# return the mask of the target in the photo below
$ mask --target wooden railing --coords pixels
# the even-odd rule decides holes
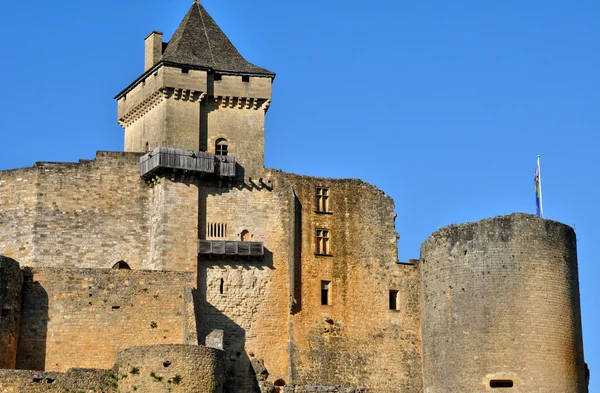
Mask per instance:
[[[157,175],[160,171],[167,170],[177,170],[209,174],[213,174],[224,177],[234,177],[236,173],[236,166],[235,157],[231,156],[216,156],[213,154],[205,152],[162,147],[157,147],[151,152],[145,155],[140,158],[140,170],[141,176],[145,178]]]
[[[264,257],[264,247],[263,242],[252,242],[230,241],[202,240],[198,240],[198,254],[203,255],[239,256],[260,257]]]

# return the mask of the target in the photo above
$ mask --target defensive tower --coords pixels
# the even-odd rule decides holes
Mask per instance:
[[[421,247],[421,285],[424,392],[429,393],[487,392],[495,389],[520,392],[579,393],[586,391],[585,370],[583,355],[575,233],[572,228],[560,223],[523,214],[515,214],[474,223],[446,227],[433,234]]]
[[[158,147],[166,147],[208,152],[219,155],[234,155],[241,169],[237,175],[260,176],[264,165],[264,116],[271,100],[271,84],[276,74],[247,62],[202,6],[195,2],[168,43],[162,43],[162,32],[152,32],[145,40],[145,73],[115,97],[118,102],[118,120],[125,130],[125,152],[148,152]]]

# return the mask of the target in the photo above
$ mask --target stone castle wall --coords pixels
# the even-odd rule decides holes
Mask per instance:
[[[33,261],[34,239],[35,234],[34,230],[37,212],[36,205],[39,197],[38,186],[38,168],[29,168],[0,171],[0,254],[18,260]]]
[[[109,369],[113,365],[118,351],[135,346],[158,344],[181,344],[185,342],[184,331],[187,322],[185,316],[184,288],[195,286],[193,273],[98,269],[74,269],[34,268],[24,273],[26,277],[23,297],[21,331],[18,350],[17,369],[64,371],[74,367]]]
[[[23,280],[19,265],[15,260],[0,256],[0,369],[11,369],[15,368],[17,355],[17,347],[21,321],[21,310],[22,288]]]
[[[137,391],[141,392],[166,393],[172,392],[187,393],[225,393],[225,353],[220,350],[198,346],[172,345],[155,345],[153,346],[132,348],[119,353],[116,364],[113,370],[118,381],[119,391],[124,392],[130,392]]]
[[[161,177],[151,188],[147,188],[150,198],[149,227],[150,247],[149,260],[146,268],[158,270],[171,270],[196,272],[198,261],[198,223],[199,209],[198,180],[184,175]]]
[[[206,236],[206,227],[212,223],[224,224],[228,229],[223,239],[240,240],[242,231],[247,230],[251,241],[264,242],[265,255],[263,260],[243,258],[227,259],[203,257],[199,259],[198,284],[200,300],[200,337],[205,337],[217,328],[224,331],[224,348],[228,355],[227,365],[229,382],[236,385],[239,392],[255,392],[256,378],[250,364],[253,357],[264,358],[273,375],[286,376],[288,367],[287,344],[287,316],[289,312],[289,301],[287,289],[288,277],[287,263],[289,251],[287,233],[289,226],[289,210],[288,206],[290,189],[276,182],[273,189],[251,187],[246,185],[232,188],[204,185],[200,188],[200,203],[202,207],[200,218],[201,237]]]
[[[109,377],[110,372],[106,370],[74,369],[69,370],[65,373],[53,372],[46,372],[19,370],[4,370],[0,369],[0,390],[4,393],[60,393],[75,392],[98,393],[102,392],[107,393],[117,393],[117,388],[112,387],[113,379]]]
[[[575,235],[572,228],[559,223],[523,214],[516,214],[473,223],[446,227],[433,234],[421,248],[422,294],[423,366],[425,393],[486,392],[500,381],[512,381],[514,390],[521,392],[582,393],[587,392],[583,354]]]
[[[223,393],[225,388],[224,367],[225,355],[223,351],[199,346],[175,345],[166,345],[162,344],[145,347],[139,347],[119,352],[115,363],[111,369],[69,369],[66,373],[13,370],[0,370],[0,390],[4,393],[40,393],[44,392],[59,393],[71,392],[102,393],[146,392],[161,393]]]
[[[296,251],[299,255],[295,278],[297,289],[290,330],[292,341],[291,383],[302,385],[334,385],[360,387],[380,392],[421,392],[420,332],[418,280],[418,270],[412,265],[397,265],[396,233],[394,226],[395,213],[393,201],[377,188],[358,180],[321,179],[281,174],[283,179],[294,186],[298,202],[296,217],[300,244]],[[331,256],[316,255],[315,231],[318,227],[330,230]],[[331,214],[318,213],[315,194],[317,186],[329,187]],[[330,281],[331,305],[321,305],[321,281]],[[397,290],[401,293],[396,310],[389,310],[389,290]]]
[[[148,224],[148,210],[149,196],[148,189],[139,176],[139,154],[98,152],[96,160],[77,163],[39,163],[30,168],[0,172],[0,254],[13,258],[25,266],[111,268],[117,261],[124,260],[133,268],[143,268],[148,258],[149,243]]]

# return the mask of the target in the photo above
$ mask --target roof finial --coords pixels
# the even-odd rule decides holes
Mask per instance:
[[[194,3],[199,4],[200,4],[200,0],[194,0]]]

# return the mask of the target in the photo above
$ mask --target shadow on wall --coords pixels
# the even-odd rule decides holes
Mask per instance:
[[[293,242],[294,246],[293,263],[290,264],[291,274],[293,278],[293,287],[291,291],[292,302],[290,310],[292,314],[298,314],[302,309],[302,267],[301,263],[302,259],[302,210],[303,206],[294,191],[293,195],[294,211],[294,221]]]
[[[198,289],[194,294],[194,298],[198,335],[199,345],[205,345],[207,336],[216,330],[222,330],[224,334],[223,349],[226,353],[226,393],[251,392],[260,392],[257,376],[252,366],[252,362],[249,355],[245,349],[247,333],[245,329],[219,309],[217,305],[211,304],[208,284],[209,270],[215,268],[231,271],[243,270],[248,271],[252,269],[261,270],[268,269],[273,271],[273,253],[266,249],[263,261],[242,259],[199,258],[198,271]],[[220,308],[238,308],[244,310],[250,309],[242,291],[236,294],[225,294],[221,300]]]
[[[46,291],[39,282],[33,281],[33,273],[28,268],[24,268],[24,284],[22,308],[21,321],[21,328],[19,337],[16,369],[29,370],[44,371],[46,367],[46,352],[49,314],[48,313],[48,295]]]

